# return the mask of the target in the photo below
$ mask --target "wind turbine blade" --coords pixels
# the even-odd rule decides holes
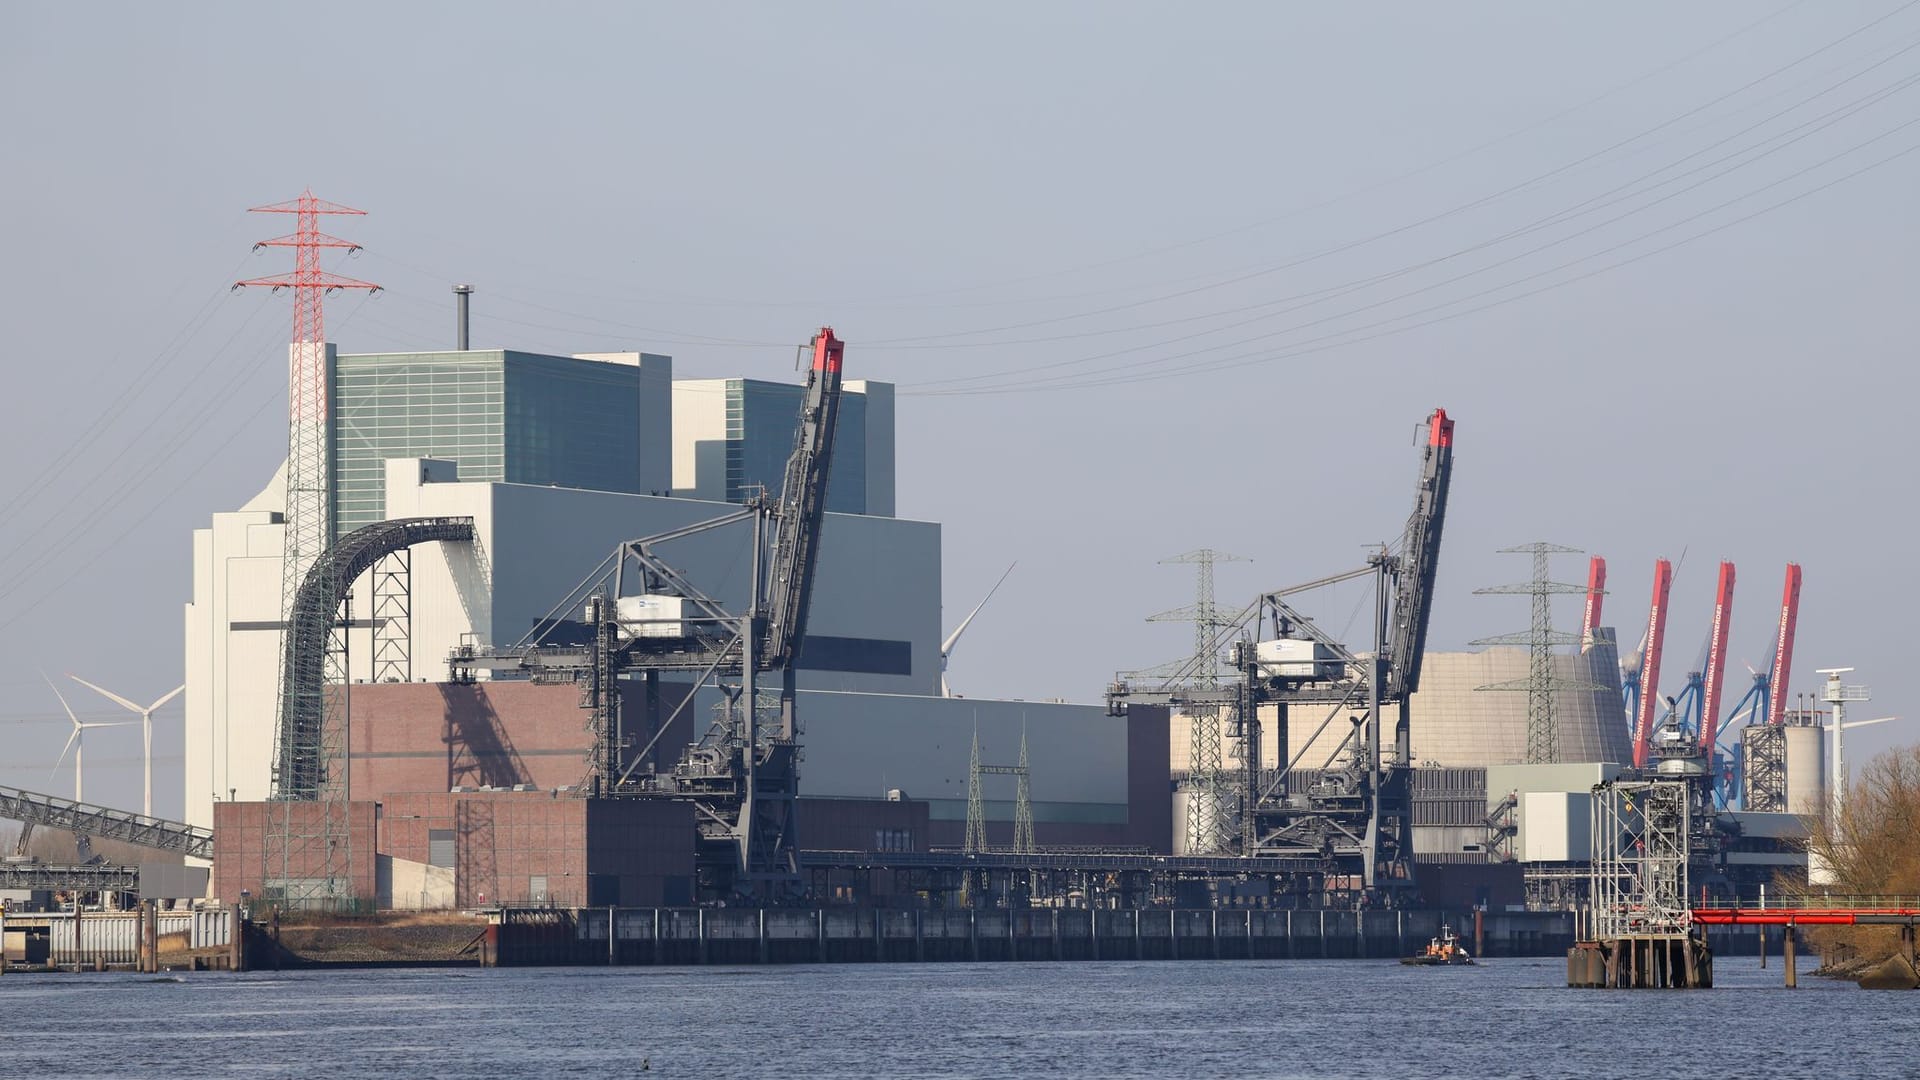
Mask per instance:
[[[50,782],[57,779],[57,775],[67,755],[72,749],[82,730],[81,726],[77,724],[74,729],[55,764],[50,771],[49,778]]]
[[[140,706],[129,700],[115,693],[81,678],[69,672],[68,677],[79,684],[95,691],[133,712],[138,713],[142,711]]]
[[[941,653],[943,658],[950,653],[954,646],[978,613],[991,599],[1017,565],[1017,561],[1010,565],[983,598],[941,645]]]
[[[1888,716],[1878,718],[1854,721],[1846,721],[1842,726],[1844,730],[1852,730],[1856,728],[1892,721],[1899,720],[1899,716]]]
[[[62,705],[71,722],[78,726],[80,722],[67,701],[58,689],[57,685],[42,671],[43,678]]]
[[[155,701],[142,712],[149,712],[156,711],[177,696],[184,692],[186,686],[182,684]]]

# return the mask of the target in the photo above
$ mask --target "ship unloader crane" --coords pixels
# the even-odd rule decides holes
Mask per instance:
[[[775,894],[798,885],[795,803],[798,785],[797,662],[806,634],[842,389],[843,342],[823,327],[808,347],[810,363],[792,451],[777,500],[757,494],[736,512],[622,544],[523,641],[503,649],[458,648],[450,660],[455,679],[473,679],[480,670],[580,686],[593,738],[583,790],[596,797],[672,797],[693,803],[697,829],[696,868],[702,893],[716,897],[748,893]],[[742,525],[749,531],[751,593],[742,614],[704,592],[657,550],[699,535]],[[693,684],[640,744],[623,719],[621,687],[640,675],[648,702],[658,701],[662,674],[690,675]],[[670,770],[656,771],[654,749],[703,689],[719,693],[718,719],[687,747]],[[556,614],[583,610],[583,643],[559,644],[537,638],[562,624]],[[777,704],[763,701],[762,676],[778,676]]]
[[[1411,749],[1406,710],[1408,697],[1418,688],[1451,476],[1454,421],[1437,409],[1427,420],[1415,506],[1396,549],[1372,556],[1366,565],[1293,588],[1265,593],[1218,630],[1216,650],[1225,648],[1240,677],[1230,685],[1209,688],[1184,669],[1151,686],[1134,687],[1123,677],[1108,688],[1109,710],[1120,714],[1131,704],[1226,707],[1243,748],[1240,854],[1247,856],[1302,856],[1321,860],[1323,880],[1348,877],[1366,891],[1389,897],[1412,889]],[[1370,653],[1356,654],[1291,605],[1290,598],[1334,583],[1373,577],[1375,629]],[[1271,716],[1282,755],[1288,752],[1289,709],[1311,705],[1328,710],[1307,747],[1338,717],[1347,716],[1350,726],[1315,783],[1299,791],[1289,779],[1306,752],[1265,768],[1260,759],[1263,726]]]

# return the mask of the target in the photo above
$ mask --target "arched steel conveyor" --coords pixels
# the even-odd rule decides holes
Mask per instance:
[[[336,542],[308,570],[292,603],[284,644],[274,788],[277,799],[316,800],[326,779],[326,655],[329,635],[342,599],[353,582],[385,555],[417,545],[434,542],[471,542],[475,535],[472,517],[422,517],[383,521],[355,530]]]

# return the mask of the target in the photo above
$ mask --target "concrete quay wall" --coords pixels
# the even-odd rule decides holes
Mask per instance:
[[[1383,959],[1411,955],[1439,933],[1443,922],[1470,946],[1476,934],[1473,913],[1409,910],[1346,911],[1223,909],[1090,910],[1045,908],[968,910],[643,908],[535,909],[503,909],[489,928],[485,963],[512,966],[579,964],[648,965],[1095,960]],[[1573,916],[1561,913],[1481,913],[1480,936],[1487,956],[1561,956],[1574,942]]]

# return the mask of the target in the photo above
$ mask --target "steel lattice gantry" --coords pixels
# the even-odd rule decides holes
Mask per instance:
[[[387,554],[430,542],[471,542],[474,537],[474,523],[471,517],[423,517],[379,522],[349,533],[326,551],[306,573],[290,609],[283,650],[280,715],[274,778],[275,798],[298,800],[317,799],[328,778],[326,704],[328,638],[336,628],[338,612],[353,581]]]
[[[212,831],[185,824],[14,788],[0,787],[0,816],[34,826],[70,831],[90,837],[124,842],[198,858],[212,858],[213,835]]]
[[[64,865],[35,862],[0,862],[0,889],[26,891],[135,892],[139,887],[139,871],[137,867],[105,864]]]
[[[1396,546],[1371,557],[1365,566],[1259,597],[1235,618],[1224,621],[1214,647],[1225,648],[1239,677],[1233,686],[1204,687],[1192,665],[1150,686],[1136,687],[1120,678],[1108,690],[1109,710],[1123,713],[1128,703],[1231,707],[1243,753],[1239,856],[1315,861],[1326,878],[1345,878],[1367,892],[1399,893],[1412,888],[1411,754],[1405,701],[1418,688],[1451,477],[1454,422],[1438,409],[1427,420],[1414,509]],[[1321,629],[1288,601],[1300,593],[1359,578],[1373,579],[1374,633],[1370,652],[1362,657]],[[1290,708],[1316,707],[1327,711],[1314,735],[1293,758],[1268,769],[1260,761],[1261,730],[1270,715],[1284,756],[1289,746]],[[1304,791],[1289,790],[1289,777],[1323,730],[1343,716],[1351,725],[1315,785]]]
[[[278,807],[261,849],[262,877],[268,898],[293,906],[331,908],[356,903],[353,846],[345,805],[350,798],[347,739],[349,684],[347,650],[351,621],[349,590],[355,580],[385,557],[419,544],[472,542],[475,535],[473,518],[452,516],[397,519],[370,524],[339,539],[308,567],[290,607],[284,633],[273,792]]]

